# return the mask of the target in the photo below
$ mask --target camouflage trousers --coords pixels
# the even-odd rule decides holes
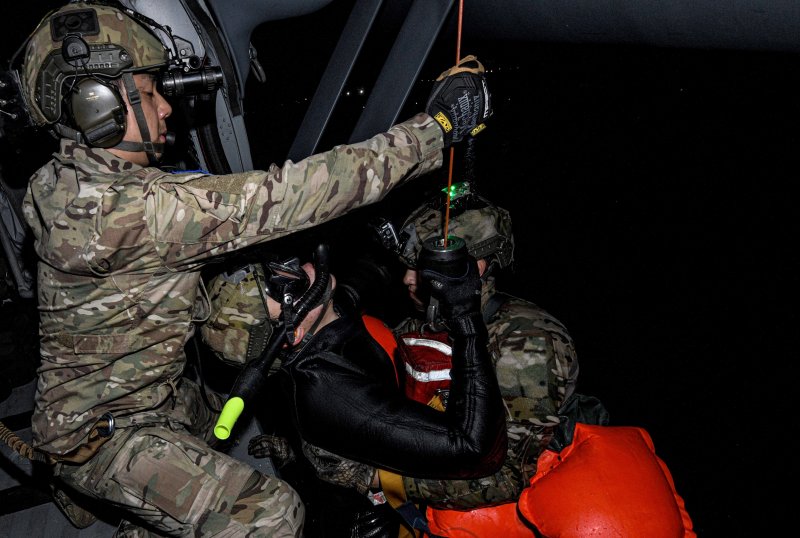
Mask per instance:
[[[118,429],[92,459],[80,466],[57,465],[56,474],[64,483],[89,497],[105,501],[122,510],[125,518],[116,536],[210,536],[301,537],[306,510],[298,494],[291,486],[279,479],[261,474],[245,463],[213,449],[202,439],[193,434],[183,425],[170,421],[163,424]]]

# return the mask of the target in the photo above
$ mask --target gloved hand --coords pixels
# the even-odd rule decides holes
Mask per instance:
[[[370,487],[375,473],[375,468],[369,465],[356,462],[327,451],[303,441],[303,453],[314,468],[317,475],[321,480],[347,488],[355,489],[359,493],[365,496]]]
[[[420,267],[420,275],[423,283],[430,292],[431,296],[438,301],[441,316],[445,321],[454,319],[471,313],[480,313],[480,305],[482,282],[480,278],[476,260],[474,257],[467,255],[464,260],[464,270],[447,275],[429,268]]]
[[[465,57],[455,66],[445,71],[436,79],[426,107],[426,112],[435,119],[444,132],[444,143],[446,147],[458,142],[468,135],[474,136],[484,128],[483,122],[492,115],[490,94],[486,85],[484,67],[473,54]]]
[[[261,434],[251,438],[248,444],[248,454],[256,458],[263,458],[270,457],[275,467],[279,469],[290,463],[294,462],[296,457],[287,439],[281,436],[269,434]]]

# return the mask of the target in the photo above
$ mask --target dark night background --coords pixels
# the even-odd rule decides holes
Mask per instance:
[[[800,61],[789,53],[655,48],[638,45],[579,45],[471,40],[462,42],[462,53],[476,53],[486,66],[496,112],[486,132],[473,142],[471,165],[465,165],[465,147],[458,148],[456,180],[473,177],[481,193],[512,212],[516,242],[514,271],[498,277],[501,290],[533,300],[564,322],[575,340],[581,365],[578,391],[599,397],[610,411],[612,424],[642,426],[651,434],[658,454],[667,462],[699,536],[768,536],[790,525],[797,471],[792,401],[798,352],[788,345],[797,324],[792,305],[797,281],[796,187],[800,136]],[[256,168],[283,161],[337,38],[330,30],[341,27],[349,11],[338,2],[311,16],[265,25],[252,37],[270,80],[264,85],[249,81],[246,92],[247,121]],[[320,239],[331,243],[335,266],[344,271],[351,256],[374,249],[364,222],[377,213],[401,218],[427,196],[447,183],[446,168],[392,193],[385,201],[276,245],[307,249]],[[421,109],[432,79],[455,59],[455,35],[447,29],[435,47],[400,120]],[[343,97],[319,149],[344,142],[366,97]],[[4,172],[25,179],[55,146],[27,148],[19,155],[3,148]],[[1,35],[4,59],[21,41],[46,9],[36,7]],[[376,72],[369,60],[386,52],[377,40],[357,66],[352,90],[368,89]],[[386,308],[383,314],[391,321],[404,314],[401,308]],[[403,305],[400,285],[386,297]]]

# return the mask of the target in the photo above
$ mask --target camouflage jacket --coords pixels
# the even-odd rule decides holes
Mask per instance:
[[[217,176],[200,173],[171,174],[155,168],[144,168],[120,159],[109,152],[62,139],[59,153],[31,178],[23,204],[25,217],[32,229],[38,256],[38,299],[40,314],[41,359],[32,425],[34,444],[51,453],[64,454],[82,442],[98,418],[111,411],[120,425],[184,420],[183,411],[174,408],[174,392],[185,365],[184,345],[192,335],[202,266],[214,257],[311,227],[383,198],[392,187],[442,165],[442,132],[429,116],[421,114],[363,143],[340,146],[296,163],[288,161],[281,167],[272,164],[269,170]]]
[[[507,412],[508,450],[503,468],[496,475],[469,481],[424,480],[404,477],[404,487],[409,498],[416,501],[424,501],[437,508],[456,508],[463,509],[515,500],[536,470],[538,457],[547,447],[559,423],[559,412],[567,399],[574,391],[578,373],[578,362],[572,339],[564,326],[555,318],[532,302],[510,296],[505,299],[488,320],[489,345]],[[496,292],[494,279],[490,276],[482,289],[482,310],[486,310]],[[409,318],[394,329],[396,335],[421,329],[422,321]]]

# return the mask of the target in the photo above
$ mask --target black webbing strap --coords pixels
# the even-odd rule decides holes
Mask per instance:
[[[151,165],[156,165],[158,161],[156,157],[155,148],[150,135],[147,123],[141,104],[141,96],[135,84],[133,74],[129,72],[125,72],[122,76],[129,102],[134,112],[142,140],[142,145]]]
[[[495,292],[487,301],[482,313],[484,322],[488,323],[497,312],[512,296],[501,292]]]
[[[422,512],[414,503],[409,501],[394,508],[402,518],[412,529],[422,531],[424,536],[431,538],[446,538],[432,533],[428,524],[426,516]]]

